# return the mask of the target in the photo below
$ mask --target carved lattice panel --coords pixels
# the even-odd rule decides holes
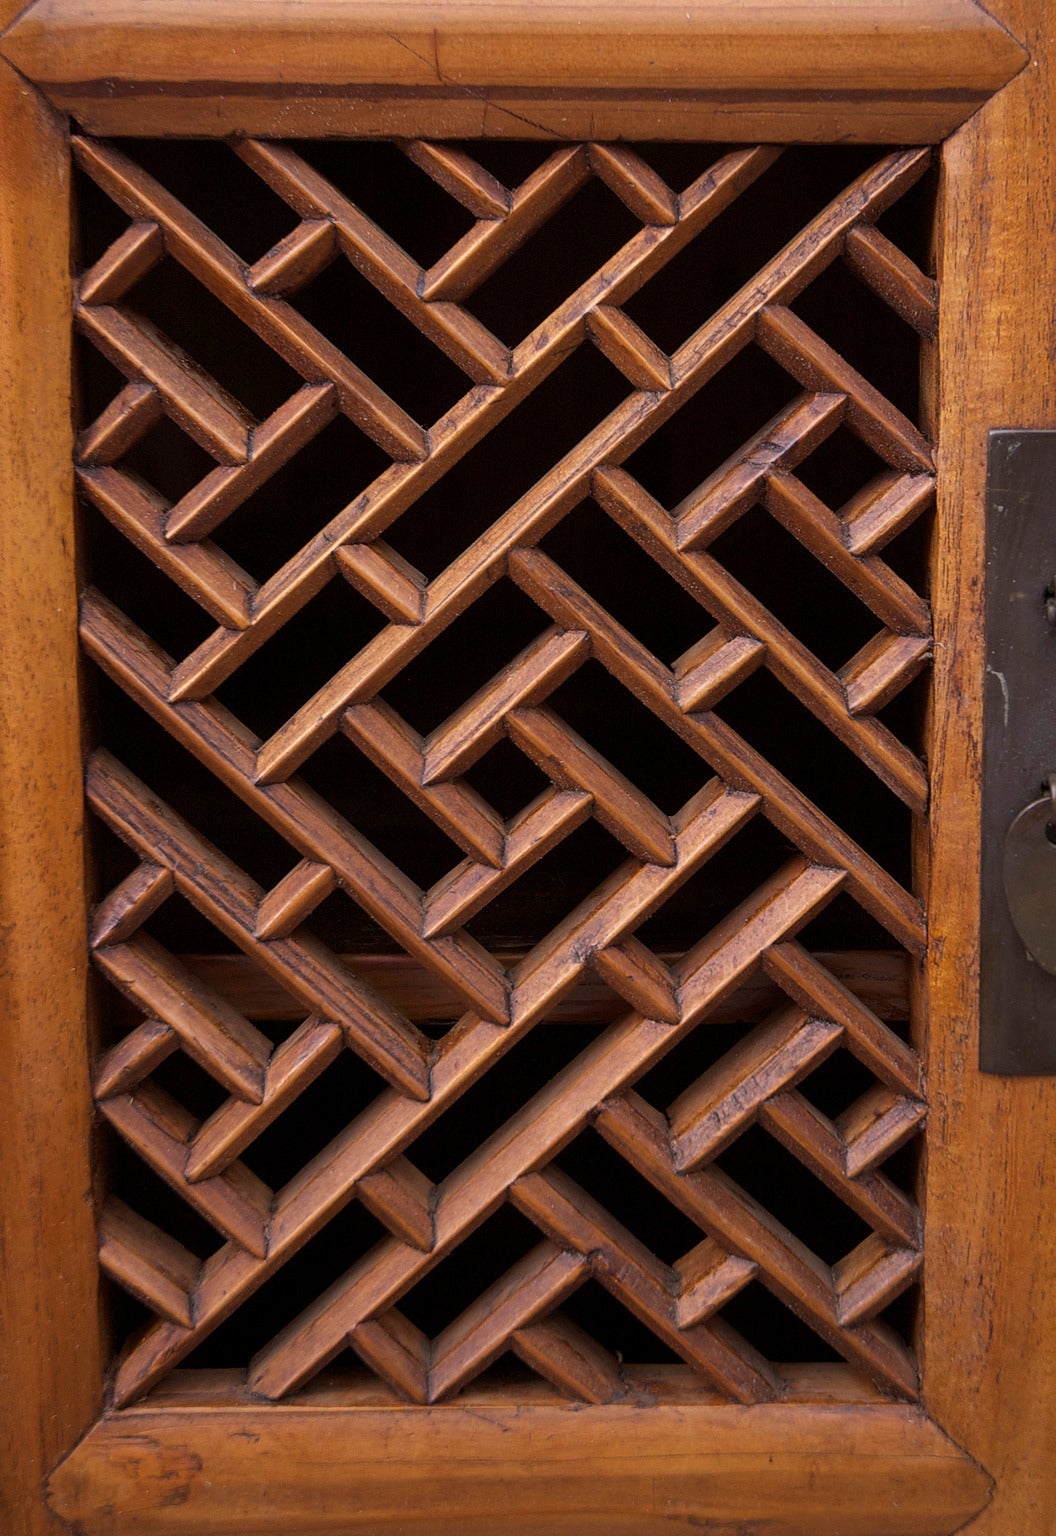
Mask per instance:
[[[890,1311],[919,1278],[920,1220],[903,1151],[925,1116],[919,1065],[908,1031],[911,974],[926,937],[909,851],[929,790],[908,704],[930,655],[930,617],[912,541],[933,497],[933,455],[889,362],[934,335],[935,284],[886,230],[923,187],[927,150],[841,160],[842,151],[700,150],[698,172],[663,146],[495,146],[218,144],[129,148],[82,138],[86,258],[75,289],[86,411],[77,454],[91,572],[82,601],[83,646],[103,676],[86,793],[102,828],[92,948],[110,1016],[94,1079],[100,1114],[116,1134],[100,1249],[104,1271],[150,1311],[117,1360],[114,1399],[127,1403],[184,1362],[240,1365],[260,1398],[282,1399],[330,1365],[354,1360],[404,1399],[440,1401],[511,1353],[564,1394],[599,1403],[625,1396],[651,1365],[680,1361],[696,1383],[744,1403],[775,1397],[806,1336],[896,1397],[916,1394],[916,1362]],[[386,198],[385,179],[408,173],[412,192]]]

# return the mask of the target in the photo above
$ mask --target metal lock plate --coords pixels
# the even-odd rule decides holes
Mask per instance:
[[[1056,800],[1050,792],[1027,807],[1015,818],[1005,838],[1004,859],[1004,887],[1012,920],[1030,958],[1050,975],[1056,975]],[[1051,782],[1056,790],[1056,775]]]
[[[1056,846],[1049,842],[1045,830],[1056,818],[1045,784],[1056,768],[1056,631],[1046,612],[1056,569],[1056,431],[997,431],[990,433],[986,515],[986,668],[983,721],[982,872],[980,1068],[988,1072],[1023,1075],[1056,1073]]]

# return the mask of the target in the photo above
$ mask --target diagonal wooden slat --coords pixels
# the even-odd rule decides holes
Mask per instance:
[[[764,1127],[845,1204],[888,1240],[903,1246],[919,1245],[920,1231],[918,1214],[912,1202],[882,1172],[867,1172],[852,1180],[846,1174],[845,1147],[834,1125],[799,1092],[787,1091],[776,1095],[760,1108],[760,1120]]]
[[[593,961],[595,973],[633,1008],[647,1017],[674,1023],[679,1022],[680,1012],[676,979],[668,966],[632,934],[625,937],[619,942],[597,951]]]
[[[591,144],[588,153],[591,170],[623,201],[631,212],[646,225],[672,225],[678,221],[680,211],[678,199],[658,174],[631,147],[621,144]]]
[[[233,468],[219,467],[207,475],[168,510],[163,523],[166,542],[178,544],[200,540],[212,532],[311,440],[334,418],[338,409],[337,392],[331,384],[306,384],[254,430],[245,462]]]
[[[231,939],[319,1013],[341,1025],[349,1044],[400,1090],[420,1099],[428,1096],[428,1072],[424,1042],[412,1026],[344,966],[315,937],[257,939],[256,914],[263,894],[257,886],[106,753],[96,753],[90,761],[87,778],[88,801],[117,834],[144,856],[152,849],[164,852],[179,890]],[[100,965],[112,970],[116,951],[112,948],[98,951]]]
[[[164,232],[167,253],[181,264],[242,321],[278,351],[308,383],[332,383],[338,392],[342,410],[395,459],[424,459],[428,448],[422,429],[375,384],[284,301],[255,294],[247,281],[247,269],[235,254],[177,200],[129,158],[102,142],[74,137],[72,149],[80,167],[133,218],[155,221]]]
[[[938,295],[936,282],[920,271],[916,264],[874,226],[856,227],[848,233],[845,256],[850,267],[886,302],[924,337],[933,338],[937,332],[938,312]]]
[[[632,1092],[606,1103],[594,1123],[605,1138],[668,1198],[732,1252],[758,1264],[758,1278],[841,1354],[891,1393],[913,1398],[917,1391],[916,1368],[908,1350],[885,1324],[861,1322],[850,1328],[840,1326],[833,1273],[727,1176],[714,1169],[700,1169],[682,1176],[675,1171],[662,1119]]]
[[[81,441],[87,482],[111,519],[222,625],[179,666],[96,592],[85,596],[81,627],[87,651],[131,697],[290,843],[301,862],[266,893],[104,753],[93,756],[87,781],[95,807],[144,862],[95,914],[99,964],[140,969],[122,982],[140,1018],[96,1066],[102,1111],[131,1146],[227,1239],[204,1264],[179,1273],[144,1231],[116,1223],[111,1271],[158,1314],[116,1365],[115,1403],[126,1404],[163,1376],[356,1197],[390,1233],[257,1355],[249,1384],[266,1398],[292,1391],[349,1346],[396,1394],[421,1405],[454,1393],[508,1348],[566,1393],[591,1402],[615,1401],[627,1391],[616,1361],[554,1309],[590,1274],[719,1390],[746,1403],[774,1394],[781,1383],[717,1313],[754,1276],[887,1393],[916,1394],[913,1358],[877,1316],[920,1271],[919,1212],[879,1165],[919,1127],[924,1113],[916,1055],[794,937],[842,889],[916,953],[925,941],[920,905],[713,712],[728,690],[765,665],[920,816],[927,798],[925,767],[872,716],[928,661],[930,612],[875,552],[930,504],[931,452],[913,426],[788,308],[813,278],[840,255],[899,312],[927,330],[928,283],[871,224],[927,166],[927,152],[890,154],[862,175],[668,358],[619,307],[775,159],[773,150],[733,151],[677,197],[630,147],[565,145],[511,193],[461,149],[410,143],[404,152],[478,222],[428,273],[289,145],[245,142],[238,151],[302,221],[251,269],[119,150],[80,140],[81,163],[136,222],[87,278],[82,313],[100,314],[128,355],[130,384]],[[164,249],[301,373],[307,383],[172,509],[115,466],[164,410],[193,417],[223,460],[223,413],[193,392],[196,369],[115,304]],[[631,395],[431,582],[382,538],[388,527],[580,344],[595,343],[629,378]],[[148,1077],[181,1043],[238,1077],[217,1027],[245,1017],[137,930],[174,890],[191,901],[307,1018],[274,1053],[264,1040],[256,1079],[200,1126]],[[204,540],[341,409],[398,460],[259,588]],[[475,382],[427,436],[284,300],[331,261],[347,259]],[[509,354],[460,303],[593,174],[647,226]],[[758,501],[874,611],[885,629],[837,674],[829,672],[703,550],[719,531]],[[805,390],[668,515],[620,466],[733,356],[757,338]],[[534,545],[591,493],[701,603],[703,637],[666,667]],[[337,575],[349,580],[390,622],[264,744],[207,695]],[[605,1029],[435,1188],[413,1164],[413,1140],[584,981],[606,994]],[[424,739],[379,695],[454,619],[507,574],[554,625]],[[670,818],[560,719],[545,700],[590,655],[719,775]],[[466,860],[424,893],[291,773],[339,729],[465,852]],[[590,815],[624,843],[631,859],[519,956],[488,955],[461,927]],[[832,1270],[710,1163],[732,1137],[755,1119],[874,1231]],[[800,852],[681,957],[654,953],[634,932],[760,810]],[[464,1016],[432,1043],[304,927],[318,903],[339,888],[387,931]],[[675,1269],[661,1264],[595,1201],[548,1164],[590,1123],[706,1234]],[[273,1197],[238,1159],[348,1045],[389,1083]],[[432,1342],[399,1310],[400,1300],[509,1198],[541,1226],[547,1239]],[[674,1102],[669,1127],[630,1086],[694,1028],[728,1016],[752,987],[778,1009]],[[838,512],[829,510],[792,471],[843,422],[893,466]],[[542,769],[551,786],[505,823],[460,776],[505,734]],[[809,1103],[809,1073],[843,1043],[879,1081],[834,1122]],[[137,350],[156,375],[136,373]]]
[[[236,1162],[222,1174],[193,1184],[184,1178],[188,1146],[195,1127],[194,1119],[173,1100],[154,1085],[143,1085],[135,1094],[108,1098],[99,1106],[103,1115],[136,1152],[165,1181],[223,1235],[259,1262],[268,1250],[268,1224],[271,1211],[271,1192],[246,1166]]]
[[[692,1327],[716,1312],[758,1274],[758,1265],[751,1261],[730,1255],[709,1236],[673,1265],[681,1285],[675,1306],[679,1328]]]
[[[490,901],[519,878],[589,817],[593,809],[592,797],[584,792],[560,791],[551,787],[543,792],[508,823],[501,861],[494,867],[469,858],[442,878],[424,895],[422,935],[433,939],[456,932]]]
[[[768,975],[791,997],[807,1010],[814,1010],[842,1025],[847,1037],[847,1044],[880,1079],[896,1091],[919,1097],[921,1093],[921,1068],[916,1054],[841,982],[799,944],[789,941],[775,946],[767,953],[764,962]]]
[[[672,383],[670,359],[624,312],[611,306],[598,304],[589,315],[587,325],[591,337],[602,352],[624,375],[635,388],[641,390],[668,390]]]
[[[99,1100],[129,1092],[175,1051],[179,1048],[180,1037],[169,1024],[159,1019],[151,1018],[132,1030],[101,1056],[97,1062],[93,1082],[94,1095]]]
[[[285,1042],[276,1048],[268,1066],[262,1098],[257,1106],[231,1099],[198,1127],[192,1138],[184,1171],[187,1181],[196,1183],[223,1173],[230,1165],[339,1054],[344,1044],[341,1028],[331,1021],[310,1017]]]
[[[586,791],[593,799],[593,815],[636,858],[670,867],[676,859],[672,823],[637,787],[547,708],[521,707],[508,710],[506,722],[510,737],[561,789]]]
[[[80,303],[88,305],[118,305],[126,295],[164,256],[164,241],[160,227],[152,221],[135,222],[112,243],[100,259],[81,276],[77,290]]]
[[[395,624],[416,624],[424,618],[426,585],[425,577],[385,542],[379,539],[371,544],[357,544],[341,547],[335,551],[335,560],[339,569],[355,588],[371,601]]]
[[[585,147],[568,145],[558,149],[511,194],[508,208],[493,218],[484,218],[423,276],[422,292],[426,300],[464,301],[520,245],[524,242],[585,184],[591,174]]]
[[[420,896],[409,880],[307,788],[294,785],[256,786],[254,775],[254,754],[248,733],[216,703],[174,706],[168,702],[171,661],[97,593],[88,593],[82,601],[81,631],[86,650],[148,711],[306,857],[330,864],[344,887],[402,946],[441,973],[468,1002],[489,1016],[505,1019],[509,1011],[504,979],[496,963],[466,937],[430,941],[422,940]]]
[[[102,1212],[99,1225],[99,1261],[105,1271],[155,1312],[180,1326],[190,1327],[192,1323],[191,1297],[200,1269],[200,1262],[178,1241],[116,1199],[110,1198]]]
[[[250,433],[255,422],[246,410],[201,369],[187,354],[166,338],[149,320],[109,305],[80,304],[75,312],[77,327],[131,380],[143,380],[156,390],[171,417],[195,441],[222,464],[235,465],[243,463],[248,455]]]
[[[927,1112],[926,1105],[917,1098],[897,1094],[878,1084],[835,1120],[836,1127],[845,1145],[845,1165],[849,1177],[856,1177],[869,1170],[896,1150],[911,1136],[918,1131]]]
[[[933,470],[932,450],[919,431],[869,383],[784,304],[770,303],[760,310],[757,337],[759,344],[807,389],[840,391],[847,396],[847,421],[868,445],[893,467],[909,473]]]
[[[707,984],[700,984],[678,1027],[630,1015],[603,1035],[440,1184],[436,1206],[436,1245],[428,1257],[393,1241],[358,1263],[259,1354],[250,1372],[253,1389],[273,1398],[289,1392],[329,1361],[358,1321],[397,1301],[413,1283],[502,1202],[511,1186],[569,1140],[601,1103],[666,1053],[704,1015],[711,1003],[758,961],[760,950],[800,924],[835,894],[839,882],[829,870],[813,871],[797,861],[722,928],[709,963]],[[540,1009],[546,1005],[546,992],[540,1000],[535,973],[529,973],[518,985],[515,997]]]
[[[212,994],[148,935],[140,935],[125,942],[101,947],[95,951],[96,965],[138,1008],[165,1021],[180,1037],[182,1048],[221,1084],[245,1102],[259,1104],[263,1096],[266,1070],[271,1048],[267,1038],[219,997]]]
[[[875,1235],[871,1235],[833,1268],[839,1320],[844,1327],[852,1327],[863,1320],[873,1317],[892,1303],[916,1278],[921,1268],[922,1256],[919,1249],[890,1247]]]
[[[248,625],[255,584],[245,571],[209,541],[186,546],[168,545],[165,541],[166,503],[147,484],[112,466],[81,468],[76,475],[79,487],[106,518],[213,617],[243,630]]]
[[[616,1359],[579,1326],[559,1312],[514,1331],[510,1341],[511,1350],[530,1367],[552,1383],[563,1395],[596,1404],[614,1402],[624,1396],[626,1391]]]
[[[681,550],[705,547],[762,496],[768,476],[781,467],[795,467],[838,427],[845,417],[847,396],[839,393],[804,393],[774,417],[671,511],[675,544]]]
[[[876,552],[924,513],[933,502],[935,490],[934,476],[922,473],[899,475],[893,472],[876,477],[839,510],[847,531],[847,543],[851,553],[860,556]]]
[[[507,1348],[512,1333],[544,1317],[582,1283],[592,1266],[586,1255],[569,1251],[550,1242],[543,1242],[477,1298],[475,1302],[433,1341],[432,1363],[429,1375],[429,1401],[436,1401],[455,1392],[483,1370]],[[515,1187],[511,1198],[520,1206]]]
[[[500,817],[470,786],[456,779],[426,783],[426,742],[384,702],[378,699],[370,705],[352,705],[341,718],[341,730],[415,803],[441,827],[471,858],[498,870],[506,860],[507,831]]]
[[[424,1404],[428,1399],[428,1372],[431,1351],[429,1341],[406,1317],[395,1309],[390,1309],[384,1316],[363,1321],[350,1333],[349,1342],[360,1358],[400,1396],[413,1403]]]
[[[901,635],[920,635],[930,631],[930,611],[926,602],[921,598],[876,555],[854,556],[846,549],[844,528],[839,519],[793,475],[786,471],[776,471],[767,478],[766,508],[895,633]]]
[[[93,913],[89,942],[94,947],[120,943],[131,936],[163,903],[176,890],[172,872],[164,866],[144,861],[98,904]]]
[[[302,860],[274,887],[263,898],[258,907],[254,934],[258,939],[288,938],[320,903],[336,889],[336,879],[330,866],[309,860]]]
[[[247,282],[254,292],[267,296],[286,297],[310,282],[324,270],[337,255],[338,247],[335,227],[329,219],[305,219],[288,235],[249,268]]]
[[[855,716],[871,714],[882,708],[921,672],[932,656],[932,642],[928,636],[903,636],[884,631],[869,642],[836,674],[843,688],[848,710]]]
[[[924,938],[920,907],[883,869],[716,715],[697,711],[687,715],[675,700],[676,688],[672,675],[541,551],[524,550],[509,559],[513,578],[556,622],[589,632],[594,656],[731,784],[762,796],[767,817],[811,858],[844,868],[856,897],[894,936],[914,952],[920,952]]]
[[[684,1322],[679,1318],[674,1297],[674,1277],[647,1249],[567,1176],[554,1169],[528,1175],[514,1182],[510,1197],[514,1205],[557,1241],[576,1252],[593,1255],[593,1268],[598,1280],[674,1350],[734,1400],[745,1402],[766,1401],[780,1389],[777,1376],[756,1351],[723,1322]]]
[[[78,434],[75,451],[76,462],[83,466],[113,464],[125,455],[159,423],[165,414],[162,397],[154,386],[142,379],[136,379],[126,385],[93,422]]]
[[[756,1119],[762,1106],[775,1094],[794,1085],[837,1048],[841,1032],[839,1026],[823,1020],[810,1019],[792,1005],[752,1031],[705,1074],[682,1093],[668,1109],[675,1163],[681,1172],[713,1159],[727,1144]]]
[[[432,1209],[434,1186],[406,1157],[400,1157],[378,1171],[369,1174],[357,1184],[357,1195],[361,1203],[388,1227],[393,1236],[425,1253],[431,1250],[435,1240],[435,1230]]]
[[[236,149],[242,159],[305,219],[326,218],[332,226],[341,253],[432,341],[452,358],[475,383],[502,383],[509,374],[508,354],[491,332],[466,311],[449,304],[425,302],[437,296],[426,292],[428,278],[397,244],[288,145],[246,139]]]
[[[922,767],[911,752],[880,721],[851,715],[838,680],[781,622],[710,554],[694,550],[676,551],[674,520],[623,469],[605,469],[594,476],[595,497],[601,506],[662,565],[671,576],[697,597],[727,631],[743,634],[765,646],[764,665],[895,792],[918,813],[923,810],[928,789]],[[845,558],[855,569],[855,586],[868,589],[872,604],[890,615],[894,603],[886,579],[872,580],[849,555]],[[927,608],[916,599],[913,629],[928,627]],[[909,627],[905,601],[898,608],[902,624]],[[877,606],[876,590],[879,585],[882,599]]]
[[[398,467],[384,475],[265,585],[257,604],[253,631],[240,641],[231,631],[217,631],[182,668],[175,681],[177,697],[204,697],[318,590],[320,564],[328,566],[336,545],[363,541],[384,531],[409,503],[547,374],[581,334],[585,317],[600,299],[615,305],[639,286],[773,162],[776,151],[756,150],[728,154],[682,195],[683,219],[671,231],[645,231],[635,238],[516,349],[511,379],[504,389],[468,398],[432,429],[430,459],[416,470]],[[627,456],[751,339],[759,306],[770,295],[796,292],[838,255],[838,244],[857,219],[875,217],[927,168],[927,151],[888,156],[837,199],[748,284],[680,349],[680,376],[670,394],[644,407],[639,401],[619,410],[586,441],[586,463],[582,451],[568,457],[585,479],[597,464],[614,461],[622,442]],[[340,674],[322,700],[313,701],[312,718],[324,720],[355,695]],[[497,525],[489,541],[502,540],[496,558],[524,537],[519,506]],[[434,605],[433,628],[458,616],[449,597]],[[475,595],[459,574],[458,590],[464,607]],[[568,485],[569,465],[558,466],[562,484]],[[432,636],[427,634],[410,643],[422,648]],[[545,492],[529,493],[529,503]]]
[[[401,147],[406,156],[465,207],[477,220],[503,217],[510,211],[511,197],[508,189],[459,147],[418,139],[405,142]]]
[[[427,785],[457,776],[500,740],[507,715],[518,708],[540,703],[589,657],[589,644],[585,634],[551,628],[534,641],[425,740],[423,782]]]

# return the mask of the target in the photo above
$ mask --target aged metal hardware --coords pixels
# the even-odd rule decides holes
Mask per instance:
[[[1048,828],[1056,822],[1048,783],[1056,762],[1056,593],[1052,574],[1056,564],[1056,431],[995,431],[990,434],[986,518],[986,667],[984,720],[980,1066],[984,1071],[1022,1075],[1056,1073],[1056,846],[1049,840]]]
[[[1050,974],[1056,975],[1056,774],[1049,774],[1042,796],[1027,807],[1015,818],[1006,836],[1004,856],[1004,884],[1010,912],[1016,929],[1032,960]]]

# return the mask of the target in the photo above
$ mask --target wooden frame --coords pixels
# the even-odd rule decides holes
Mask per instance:
[[[1036,236],[1056,224],[1047,39],[1036,0],[999,0],[990,17],[968,0],[861,1],[842,7],[788,0],[778,23],[773,7],[716,0],[694,6],[414,6],[219,0],[39,0],[24,11],[2,0],[0,125],[15,154],[0,162],[4,432],[0,449],[0,575],[6,610],[0,657],[0,695],[9,714],[0,737],[3,1128],[0,1376],[6,1527],[14,1533],[238,1531],[431,1529],[444,1517],[466,1531],[522,1531],[736,1530],[758,1520],[776,1533],[935,1536],[969,1526],[981,1536],[1045,1536],[1056,1499],[1053,1434],[1056,1093],[1047,1080],[985,1078],[975,1069],[981,526],[987,428],[1053,426],[1051,306],[1056,250]],[[940,344],[929,405],[939,438],[940,497],[934,602],[937,629],[926,1000],[933,1107],[926,1196],[929,1273],[920,1338],[925,1412],[885,1402],[839,1373],[807,1372],[784,1402],[746,1409],[719,1404],[569,1410],[526,1404],[512,1424],[484,1390],[441,1414],[336,1400],[321,1388],[290,1407],[259,1406],[232,1391],[206,1400],[172,1391],[117,1413],[104,1411],[90,1148],[69,383],[69,163],[65,113],[103,133],[379,133],[489,133],[943,141]],[[237,61],[218,82],[217,57]]]

